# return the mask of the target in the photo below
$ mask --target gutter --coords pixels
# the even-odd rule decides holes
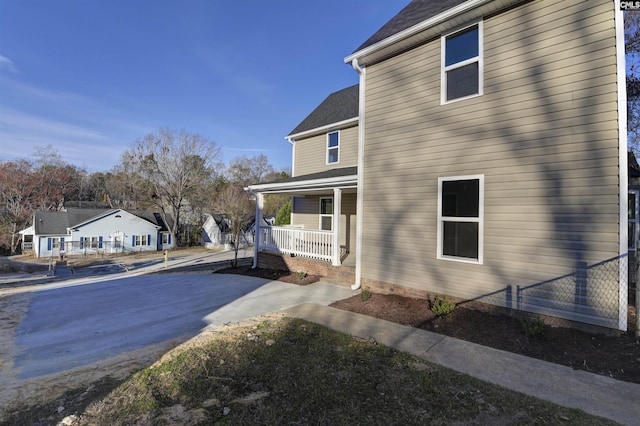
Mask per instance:
[[[456,16],[474,9],[494,0],[470,0],[446,11],[430,18],[365,48],[352,54],[344,59],[344,63],[351,63],[365,56],[369,55],[392,45],[402,40],[419,33],[424,30],[446,21]],[[357,68],[357,64],[353,67],[360,74]]]
[[[299,139],[305,137],[311,136],[317,134],[321,134],[331,130],[343,128],[350,124],[358,124],[358,117],[353,117],[348,119],[338,122],[333,123],[301,132],[287,136],[285,139],[289,140],[291,142],[292,139]]]
[[[269,184],[265,184],[251,185],[244,189],[253,192],[265,192],[269,191],[273,192],[276,191],[281,192],[286,191],[290,191],[298,189],[324,189],[339,185],[348,185],[357,180],[360,173],[358,171],[358,175],[354,175],[331,178],[301,181],[280,183],[277,182]]]

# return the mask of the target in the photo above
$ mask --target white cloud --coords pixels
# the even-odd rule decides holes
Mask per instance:
[[[16,73],[18,72],[16,67],[14,63],[8,58],[0,54],[0,71],[7,71],[12,73]]]
[[[51,101],[62,102],[87,102],[90,100],[83,96],[74,93],[44,89],[9,78],[0,76],[0,84],[10,90],[23,96]],[[2,63],[0,58],[0,70]]]
[[[64,161],[77,166],[87,167],[91,170],[105,171],[111,168],[118,160],[120,153],[118,142],[108,135],[102,134],[92,129],[61,121],[57,121],[26,113],[9,109],[1,109],[0,114],[0,160],[23,158],[29,158],[33,153],[36,147],[51,145],[61,156]]]

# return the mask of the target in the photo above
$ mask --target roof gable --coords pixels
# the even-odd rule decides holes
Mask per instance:
[[[385,60],[401,52],[412,49],[419,45],[441,36],[446,33],[459,29],[464,25],[470,24],[518,5],[533,0],[414,0],[403,9],[349,56],[345,58],[345,62],[365,66]]]
[[[289,136],[294,135],[351,119],[357,118],[359,113],[359,84],[338,91],[331,94],[317,107],[294,129],[290,132]]]
[[[34,222],[33,226],[35,235],[62,235],[67,234],[67,229],[69,225],[67,212],[61,211],[34,211]]]
[[[404,8],[354,51],[354,53],[362,50],[396,34],[430,18],[438,15],[458,5],[463,3],[468,0],[414,0]]]

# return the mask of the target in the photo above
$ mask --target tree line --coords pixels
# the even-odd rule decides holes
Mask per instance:
[[[222,160],[221,149],[215,142],[196,133],[168,128],[161,128],[137,140],[121,155],[119,163],[109,171],[88,173],[85,169],[65,162],[52,146],[37,147],[31,160],[0,161],[0,249],[4,254],[15,253],[20,240],[17,232],[31,225],[34,210],[60,210],[66,207],[96,207],[133,209],[150,209],[161,214],[180,246],[198,244],[200,236],[200,229],[206,213],[227,213],[224,209],[232,211],[239,223],[248,220],[253,213],[253,203],[243,188],[250,184],[277,180],[290,176],[287,170],[275,170],[265,155],[236,157],[227,166]],[[287,210],[288,197],[270,196],[265,202],[265,214],[276,215],[280,209]]]

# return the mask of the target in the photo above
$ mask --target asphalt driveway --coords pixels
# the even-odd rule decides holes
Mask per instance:
[[[237,275],[193,274],[158,275],[153,274],[117,279],[89,284],[52,289],[33,293],[23,319],[15,330],[15,346],[17,350],[14,360],[14,368],[19,371],[18,378],[27,379],[66,370],[184,335],[194,335],[207,326],[204,317],[269,282],[264,280]]]
[[[324,283],[301,286],[240,275],[183,272],[166,274],[143,273],[139,270],[134,274],[124,273],[110,277],[88,278],[11,290],[4,302],[10,302],[10,298],[19,296],[24,307],[15,327],[1,327],[0,331],[11,341],[9,353],[0,351],[0,365],[12,365],[13,376],[20,380],[27,380],[76,368],[172,339],[185,340],[198,334],[202,329],[240,320],[310,302],[329,305],[333,301],[352,296],[351,290]],[[176,259],[174,267],[182,266],[185,261]]]

